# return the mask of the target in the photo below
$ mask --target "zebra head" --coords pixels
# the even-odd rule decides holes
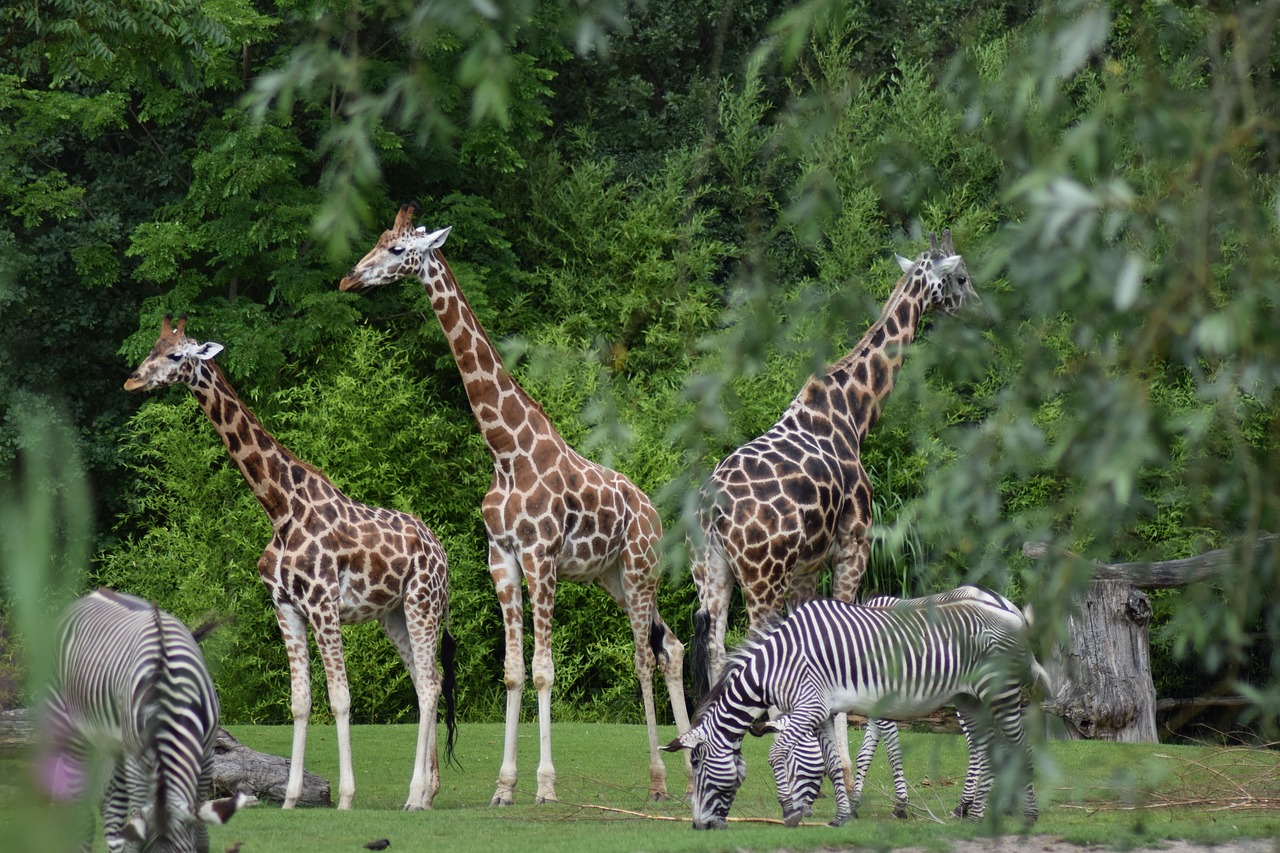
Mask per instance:
[[[741,735],[735,741],[716,731],[707,729],[704,724],[694,726],[663,748],[671,753],[689,748],[694,777],[693,782],[692,815],[694,829],[724,829],[727,825],[727,816],[735,796],[746,777],[746,764],[741,751]]]

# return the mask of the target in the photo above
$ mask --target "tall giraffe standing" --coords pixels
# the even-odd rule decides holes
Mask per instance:
[[[185,316],[175,328],[167,315],[155,346],[124,384],[127,391],[142,392],[179,383],[186,383],[222,439],[230,455],[270,519],[274,534],[258,561],[259,573],[270,595],[289,658],[293,727],[292,755],[283,808],[294,808],[300,795],[311,697],[307,627],[311,628],[324,665],[331,710],[335,719],[340,767],[338,809],[351,809],[355,791],[349,728],[350,697],[339,625],[378,620],[407,667],[418,696],[419,728],[413,775],[405,810],[428,809],[440,787],[436,734],[437,704],[443,688],[449,752],[454,739],[453,639],[447,631],[448,597],[447,559],[441,544],[421,520],[407,513],[368,506],[346,497],[321,471],[302,461],[270,435],[234,391],[213,358],[224,348],[219,343],[200,343],[185,336]],[[438,641],[444,672],[443,680],[436,666]]]
[[[831,562],[834,597],[852,602],[867,564],[873,488],[860,460],[861,444],[877,420],[923,314],[934,307],[951,314],[974,292],[962,259],[954,251],[949,230],[913,261],[896,256],[903,273],[880,315],[849,354],[809,380],[773,427],[721,460],[700,492],[699,531],[690,537],[691,570],[701,603],[695,616],[694,665],[701,693],[717,678],[724,665],[728,606],[735,579],[741,589],[750,625],[755,628],[767,614],[781,610],[789,588],[798,600],[812,596],[820,569]]]
[[[661,665],[679,732],[689,726],[684,700],[682,670],[684,647],[657,613],[661,521],[649,498],[625,476],[579,455],[564,441],[540,407],[512,377],[467,302],[440,251],[451,229],[430,232],[412,224],[417,205],[402,205],[393,225],[339,284],[342,291],[386,285],[407,278],[422,281],[458,366],[473,414],[493,460],[494,476],[481,508],[488,539],[488,563],[505,624],[504,680],[507,692],[504,755],[491,805],[511,805],[517,777],[516,741],[524,679],[522,577],[528,589],[534,636],[532,668],[539,709],[540,756],[536,801],[556,800],[550,736],[551,691],[554,677],[550,638],[555,590],[559,579],[599,584],[623,609],[629,620],[635,644],[635,664],[644,702],[650,748],[650,797],[658,800],[667,796],[664,766],[660,757],[652,681],[656,661]]]

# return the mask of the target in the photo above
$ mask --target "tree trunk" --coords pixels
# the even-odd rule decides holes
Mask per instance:
[[[1152,613],[1147,595],[1126,582],[1110,580],[1091,582],[1077,612],[1068,618],[1066,648],[1058,648],[1054,660],[1043,662],[1054,677],[1055,694],[1044,702],[1044,709],[1063,718],[1072,737],[1148,743],[1158,742],[1155,719],[1155,692],[1151,674],[1147,627]]]

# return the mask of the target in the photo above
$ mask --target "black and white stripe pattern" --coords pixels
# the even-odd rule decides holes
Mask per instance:
[[[866,776],[878,745],[883,742],[893,778],[894,792],[893,817],[906,818],[908,813],[909,793],[903,763],[898,728],[892,721],[871,719],[868,723],[855,762],[855,771],[850,798],[855,817],[861,802]],[[793,802],[803,807],[806,817],[812,813],[811,804],[820,789],[825,773],[820,746],[816,735],[803,736],[787,756],[787,772],[791,780]],[[962,586],[941,593],[909,599],[883,595],[864,600],[863,605],[870,607],[904,606],[918,608],[960,600],[984,601],[1001,610],[1006,610],[1014,606],[1001,596],[974,586]],[[975,774],[976,764],[971,762],[963,789],[962,803],[954,812],[961,817],[965,802],[972,803],[977,779]],[[764,726],[765,730],[781,733],[786,727],[788,718],[780,717]],[[960,726],[968,738],[963,718]]]
[[[690,748],[695,773],[693,813],[695,828],[722,827],[745,771],[741,756],[742,734],[772,705],[791,718],[769,755],[786,821],[793,826],[803,817],[803,805],[794,800],[788,766],[793,751],[816,732],[824,765],[835,790],[837,826],[854,816],[836,752],[832,716],[842,711],[875,718],[908,718],[955,703],[969,737],[972,796],[967,789],[959,810],[967,816],[983,816],[992,783],[990,756],[995,740],[1018,748],[1025,789],[1024,815],[1032,821],[1038,813],[1030,782],[1030,753],[1025,747],[1020,697],[1024,684],[1048,678],[1029,652],[1024,615],[1006,599],[980,591],[952,601],[931,601],[921,606],[862,607],[833,600],[817,600],[798,607],[791,616],[772,625],[737,654],[703,704],[694,726],[667,749]]]
[[[219,714],[218,699],[197,642],[182,622],[143,599],[101,588],[73,602],[60,624],[57,664],[43,718],[52,751],[41,763],[47,786],[56,797],[102,796],[103,833],[110,852],[139,848],[144,851],[208,851],[207,823],[224,823],[244,801],[243,795],[213,802],[205,799],[211,786],[213,749]]]

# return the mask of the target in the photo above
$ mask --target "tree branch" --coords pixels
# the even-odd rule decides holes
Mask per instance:
[[[1177,587],[1224,575],[1243,561],[1260,562],[1277,553],[1276,546],[1280,534],[1260,534],[1249,544],[1214,550],[1192,557],[1166,561],[1105,564],[1091,561],[1094,580],[1114,580],[1125,581],[1138,588],[1153,589]],[[1037,560],[1045,557],[1083,559],[1080,555],[1044,542],[1025,542],[1022,549],[1024,556]]]

